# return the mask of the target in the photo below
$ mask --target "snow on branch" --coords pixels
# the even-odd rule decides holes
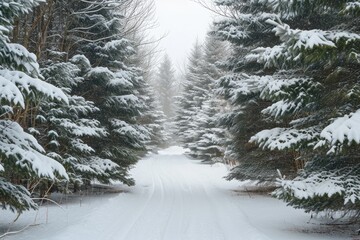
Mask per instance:
[[[63,118],[51,118],[50,120],[56,123],[61,126],[67,131],[71,134],[78,137],[88,136],[92,136],[97,137],[106,136],[107,134],[106,130],[102,127],[100,126],[100,122],[94,119],[80,119],[76,121],[75,122],[69,119]]]
[[[347,32],[349,31],[329,31],[325,32],[326,39],[327,38],[335,42],[336,43],[342,40],[345,40],[345,43],[348,44],[354,41],[359,41],[360,39],[360,35],[355,33]]]
[[[286,64],[286,62],[297,61],[303,57],[303,50],[309,50],[314,51],[321,48],[329,48],[336,49],[338,45],[344,43],[347,45],[355,41],[360,41],[360,35],[358,34],[347,31],[337,30],[325,31],[317,29],[309,30],[291,29],[289,25],[282,23],[279,19],[278,22],[271,19],[269,19],[265,22],[274,26],[273,30],[283,43],[275,46],[266,48],[260,47],[255,49],[245,57],[249,61],[256,61],[260,63],[263,63],[266,68],[271,67],[282,67],[278,65]]]
[[[226,20],[219,21],[215,23],[216,28],[216,34],[221,37],[223,37],[225,39],[231,39],[235,40],[240,39],[245,39],[249,38],[248,32],[240,26],[238,25],[234,19],[224,19]]]
[[[276,118],[285,114],[289,112],[299,110],[302,104],[297,104],[293,101],[283,100],[281,100],[275,103],[263,110],[261,112],[264,114],[270,115]]]
[[[253,50],[248,54],[244,58],[249,62],[254,62],[263,63],[265,68],[269,68],[273,66],[278,66],[278,62],[277,60],[281,58],[289,59],[290,55],[285,52],[285,46],[286,45],[282,44],[281,45],[277,45],[273,47],[269,47],[263,48],[265,47],[259,47]]]
[[[19,44],[13,43],[6,43],[6,48],[2,48],[0,51],[0,56],[3,55],[2,57],[6,58],[11,59],[11,64],[14,64],[25,71],[27,73],[31,75],[39,76],[40,75],[39,64],[37,63],[37,59],[35,54],[31,53],[23,46]]]
[[[296,111],[312,100],[313,92],[315,92],[322,86],[309,78],[300,76],[294,77],[281,74],[260,76],[256,75],[236,74],[223,77],[219,80],[217,93],[223,95],[233,103],[234,103],[240,99],[245,98],[254,94],[259,94],[260,98],[265,100],[278,101],[263,111],[264,114],[269,114],[276,117],[281,116],[285,113],[291,111]],[[311,89],[305,93],[304,89]],[[295,91],[299,91],[295,94],[291,94]]]
[[[273,80],[273,76],[262,76],[242,74],[233,74],[221,78],[218,83],[219,89],[218,87],[217,93],[226,96],[232,103],[236,102],[239,98],[253,94],[259,93],[264,89],[267,84]]]
[[[270,106],[263,110],[262,109],[262,113],[275,117],[275,118],[280,117],[285,115],[285,114],[298,112],[309,106],[312,106],[316,98],[317,93],[322,89],[322,85],[320,83],[312,81],[310,78],[302,77],[286,79],[286,75],[285,77],[277,79],[272,82],[270,82],[260,95],[264,99],[268,99],[273,101],[277,101]]]
[[[219,36],[225,39],[230,40],[237,40],[250,39],[252,33],[251,28],[259,28],[263,27],[266,20],[269,19],[277,19],[278,15],[271,13],[261,12],[259,13],[251,13],[253,14],[245,13],[240,13],[236,14],[235,18],[228,18],[215,21],[216,30],[215,33]]]
[[[47,0],[19,0],[15,1],[2,1],[0,5],[2,10],[4,9],[9,10],[15,11],[22,14],[26,14],[30,12],[32,9],[33,8],[37,6],[41,3],[43,3]]]
[[[79,55],[74,55],[69,61],[74,64],[78,66],[82,71],[86,72],[90,70],[91,68],[91,64],[88,58],[86,58],[86,56],[78,54]]]
[[[32,93],[34,90],[41,93],[42,94],[53,99],[56,99],[68,103],[68,99],[64,92],[60,89],[54,86],[39,79],[33,78],[22,72],[18,71],[0,70],[0,77],[2,77],[0,81],[5,82],[5,79],[6,80],[15,85],[21,90],[26,92],[28,94]],[[22,106],[21,102],[19,102]]]
[[[114,74],[114,78],[109,81],[108,85],[111,87],[120,87],[123,89],[130,89],[135,86],[133,84],[131,81],[131,76],[129,76],[129,72],[127,71],[119,71]]]
[[[23,96],[21,92],[16,85],[7,79],[1,76],[0,77],[0,85],[1,89],[0,94],[0,98],[1,100],[5,100],[8,103],[17,105],[18,103],[21,107],[25,108],[25,104]]]
[[[301,30],[297,29],[295,30],[291,29],[289,25],[282,23],[278,23],[273,20],[269,19],[265,22],[275,26],[273,30],[276,36],[279,36],[283,42],[293,41],[293,48],[303,49],[301,48],[310,49],[318,46],[322,46],[335,47],[335,43],[328,39],[327,40],[327,35],[332,32],[323,31],[318,29],[310,30]]]
[[[95,151],[95,150],[87,144],[85,143],[80,139],[72,139],[70,142],[71,146],[76,150],[82,153],[88,154],[96,152]]]
[[[110,41],[105,44],[103,48],[104,50],[109,52],[121,50],[124,51],[125,55],[130,55],[135,53],[136,52],[135,49],[130,46],[131,42],[128,40],[124,38],[116,40],[114,40]]]
[[[309,81],[311,79],[307,77],[294,77],[278,75],[273,75],[273,78],[268,81],[264,87],[261,93],[261,97],[265,99],[272,99],[280,97],[288,94],[283,90],[286,88],[290,88],[298,84]]]
[[[86,75],[85,78],[94,81],[100,82],[104,82],[108,83],[110,80],[115,78],[114,73],[111,71],[106,67],[94,67],[96,68],[92,68]]]
[[[334,171],[325,171],[313,173],[308,176],[304,177],[299,176],[293,180],[278,179],[277,185],[281,187],[274,192],[275,196],[280,196],[286,192],[290,193],[294,198],[302,200],[310,200],[316,197],[326,197],[330,198],[335,195],[341,196],[344,202],[344,205],[350,203],[354,204],[360,201],[360,188],[358,183],[360,179],[358,175],[354,170],[354,168],[344,168]]]
[[[100,178],[103,177],[110,177],[110,176],[115,174],[119,171],[120,167],[119,165],[108,159],[104,159],[99,157],[90,157],[87,162],[88,163],[84,164],[79,163],[75,165],[76,170],[82,172],[89,173],[95,176]]]
[[[352,2],[348,2],[345,4],[345,8],[340,12],[345,13],[351,13],[356,12],[360,10],[360,2],[358,1],[350,1]]]
[[[111,119],[111,124],[114,129],[113,131],[119,134],[119,135],[124,136],[130,139],[132,139],[136,141],[141,141],[150,140],[150,132],[145,128],[139,125],[133,125],[129,124],[124,121],[116,119]]]
[[[125,109],[132,108],[130,109],[142,107],[141,104],[142,104],[138,97],[133,94],[127,94],[129,95],[115,96],[108,97],[106,102],[107,106],[111,107],[122,108],[127,108]]]
[[[14,212],[17,211],[20,213],[25,210],[36,209],[37,209],[37,205],[31,198],[31,196],[29,192],[26,188],[21,185],[15,185],[0,177],[0,199],[7,199],[10,204],[1,206],[9,209]]]
[[[283,150],[297,147],[303,144],[314,141],[319,137],[319,131],[315,127],[311,127],[306,129],[282,128],[276,128],[268,130],[264,130],[251,137],[250,142],[255,142],[261,147],[265,149],[276,150]]]
[[[307,177],[306,179],[300,179],[298,178],[292,181],[288,181],[284,180],[282,181],[278,181],[278,185],[285,189],[290,189],[293,194],[295,198],[302,199],[306,199],[315,197],[316,195],[321,196],[327,195],[331,196],[335,194],[340,194],[345,190],[340,184],[339,178],[337,178],[335,174],[325,174],[322,172]]]
[[[68,176],[63,166],[55,160],[44,155],[45,151],[44,150],[33,136],[29,134],[24,132],[22,128],[18,123],[7,120],[0,120],[0,153],[7,158],[3,160],[5,165],[16,165],[27,170],[35,174],[40,177],[44,177],[52,179],[56,179],[56,174],[61,177],[68,179]]]
[[[69,99],[69,104],[65,110],[71,113],[74,113],[78,118],[80,114],[87,115],[90,113],[92,113],[100,111],[100,109],[93,104],[95,103],[91,101],[87,101],[82,97],[74,95],[68,97]]]
[[[105,175],[110,172],[110,173],[115,169],[119,168],[119,165],[108,159],[103,159],[98,157],[94,157],[90,159],[91,166],[98,174]]]
[[[329,125],[323,129],[320,135],[321,138],[325,139],[330,146],[334,146],[338,144],[343,144],[348,143],[349,145],[354,142],[357,144],[360,144],[360,109],[354,113],[340,117],[336,119]],[[315,147],[319,147],[323,142],[319,142]]]

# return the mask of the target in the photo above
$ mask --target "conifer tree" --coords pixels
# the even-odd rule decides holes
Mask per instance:
[[[295,3],[291,1],[271,1],[256,3],[250,2],[248,8],[254,18],[259,10],[266,9],[266,13],[261,15],[262,23],[256,26],[267,26],[255,32],[259,35],[266,35],[260,39],[272,39],[271,35],[280,38],[256,45],[252,45],[244,51],[242,56],[238,53],[236,57],[242,57],[243,66],[257,66],[261,68],[251,75],[242,67],[233,68],[233,71],[242,73],[223,78],[219,83],[220,92],[234,102],[244,103],[244,97],[256,96],[258,113],[244,112],[237,116],[256,117],[265,123],[259,126],[246,139],[251,139],[249,143],[244,142],[242,145],[257,143],[264,149],[264,154],[270,149],[272,154],[276,153],[283,162],[293,162],[299,172],[299,176],[292,181],[288,173],[280,172],[288,177],[278,180],[279,187],[275,195],[296,207],[317,212],[325,210],[358,210],[358,193],[355,183],[358,175],[356,171],[358,163],[356,129],[350,122],[355,119],[358,106],[356,88],[358,77],[357,73],[359,45],[358,29],[355,25],[357,20],[357,4],[352,1],[308,1]],[[226,20],[218,23],[217,35],[243,36],[248,37],[249,33],[245,34],[243,24],[248,16],[245,16],[239,20]],[[233,6],[234,11],[241,10],[241,2],[230,2],[228,6]],[[244,163],[237,169],[240,176],[244,171]],[[275,168],[281,166],[281,161],[276,161]],[[321,187],[326,181],[328,188]],[[271,34],[268,30],[273,30],[275,34]],[[341,127],[347,125],[347,130]],[[268,165],[260,164],[262,168]],[[259,104],[260,99],[264,104]],[[345,72],[348,77],[344,78]]]
[[[87,138],[105,138],[108,134],[107,130],[95,119],[90,119],[89,115],[99,112],[99,108],[95,107],[93,102],[87,101],[83,98],[74,94],[74,89],[85,80],[81,76],[91,69],[89,62],[83,55],[76,55],[68,62],[51,63],[47,67],[42,69],[43,74],[49,82],[56,86],[61,87],[68,97],[69,101],[69,105],[51,103],[46,101],[41,104],[41,111],[37,118],[47,121],[39,125],[36,129],[42,129],[48,137],[45,146],[52,152],[48,153],[64,165],[70,177],[70,181],[75,187],[95,179],[101,182],[107,183],[111,180],[117,180],[116,176],[120,173],[120,166],[108,159],[102,159],[96,151],[87,142]],[[80,67],[84,68],[82,72]]]
[[[101,158],[111,160],[121,167],[121,171],[117,176],[118,179],[127,184],[134,184],[133,180],[128,175],[129,168],[137,161],[140,152],[144,151],[145,148],[144,143],[150,139],[150,132],[145,127],[138,124],[138,119],[146,108],[145,100],[140,96],[143,91],[144,85],[144,81],[141,70],[131,64],[130,58],[135,52],[131,45],[130,41],[122,37],[121,29],[122,17],[116,10],[116,4],[110,3],[111,8],[103,8],[94,14],[95,18],[90,18],[91,21],[95,20],[101,16],[109,25],[105,28],[99,24],[98,28],[93,29],[93,41],[85,45],[80,49],[89,60],[93,67],[85,76],[85,81],[79,87],[82,91],[87,93],[83,96],[88,100],[93,101],[100,111],[92,116],[100,122],[106,129],[109,134],[108,136],[99,140],[92,140],[90,144],[100,155]]]
[[[140,9],[135,1],[110,1],[106,0],[82,1],[28,1],[2,1],[0,13],[1,71],[0,76],[3,88],[0,92],[0,121],[1,127],[0,154],[0,199],[2,206],[20,212],[37,206],[31,199],[29,190],[34,191],[35,186],[50,184],[55,186],[55,181],[66,179],[73,183],[89,183],[93,179],[107,184],[113,180],[119,180],[129,185],[134,183],[128,175],[129,168],[146,150],[155,149],[155,145],[162,144],[164,140],[162,122],[164,117],[162,111],[157,111],[151,91],[144,78],[145,74],[134,59],[135,50],[132,46],[139,48],[140,42],[134,43],[123,37],[130,35],[129,30],[137,30],[133,41],[144,41],[137,34],[141,31],[136,19],[146,20],[147,16],[137,15],[153,2],[149,1]],[[136,15],[124,16],[124,9],[132,9]],[[55,187],[66,186],[68,182],[63,181]],[[29,189],[22,187],[20,183],[26,185]],[[124,22],[132,24],[124,26]],[[38,138],[39,143],[31,134]]]
[[[15,18],[27,13],[31,11],[34,7],[39,5],[42,1],[1,1],[0,4],[0,54],[1,62],[0,81],[2,87],[0,91],[0,153],[1,157],[0,164],[0,203],[3,208],[8,208],[13,211],[21,212],[27,210],[38,207],[30,197],[30,192],[19,183],[26,181],[30,186],[42,179],[46,179],[56,181],[61,178],[67,180],[68,176],[63,166],[53,159],[47,156],[44,149],[31,134],[24,131],[29,130],[30,132],[34,122],[34,117],[38,104],[44,99],[51,99],[61,101],[67,103],[68,99],[62,91],[54,86],[43,81],[40,72],[36,56],[28,51],[25,47],[19,44],[9,43],[9,36],[12,30],[12,25]]]
[[[202,107],[200,111],[196,116],[197,120],[197,127],[198,138],[190,147],[190,155],[207,163],[223,162],[224,152],[225,152],[226,130],[218,125],[219,119],[221,117],[222,107],[222,101],[218,99],[213,95],[211,95],[211,98],[203,102]]]
[[[70,107],[56,105],[49,111],[44,111],[46,120],[49,125],[45,130],[54,128],[46,138],[50,138],[47,147],[57,154],[58,160],[66,163],[66,167],[70,171],[72,179],[96,179],[102,182],[108,182],[112,180],[120,180],[128,184],[133,184],[127,173],[130,165],[136,162],[139,152],[145,151],[144,143],[150,139],[149,131],[138,123],[138,118],[146,107],[141,95],[144,87],[141,70],[131,63],[131,57],[135,52],[131,42],[123,37],[124,35],[122,8],[126,3],[119,1],[58,1],[52,2],[46,7],[40,6],[33,15],[25,19],[40,19],[32,23],[25,20],[24,25],[33,26],[34,31],[41,31],[41,34],[28,35],[27,31],[18,31],[17,40],[26,42],[37,43],[40,35],[45,35],[42,46],[48,50],[43,52],[38,46],[29,45],[38,52],[37,55],[42,56],[41,64],[46,75],[59,86],[64,88],[71,101]],[[63,79],[67,80],[73,78],[72,86],[64,86],[72,81],[58,81]],[[75,136],[70,132],[71,128],[77,129]],[[58,131],[66,134],[56,137]],[[76,109],[76,113],[66,109]],[[46,130],[40,133],[47,135]],[[45,16],[39,17],[39,13]]]
[[[314,1],[307,6],[295,6],[291,13],[296,21],[301,18],[307,19],[307,24],[298,26],[309,30],[294,29],[281,21],[267,20],[268,24],[274,27],[274,32],[280,38],[281,43],[266,50],[260,49],[254,50],[256,58],[266,66],[274,65],[278,68],[287,69],[297,70],[297,75],[303,75],[296,81],[284,84],[280,87],[281,93],[276,96],[269,94],[275,102],[263,112],[269,114],[278,119],[291,118],[286,127],[263,130],[252,139],[266,148],[289,149],[295,149],[299,151],[298,158],[305,164],[304,168],[294,180],[279,180],[280,189],[275,194],[295,207],[303,208],[307,211],[317,212],[327,210],[349,210],[353,214],[359,212],[359,192],[355,182],[359,182],[357,168],[359,163],[357,134],[358,130],[353,123],[357,119],[356,115],[359,104],[357,91],[359,62],[357,58],[360,50],[359,45],[359,30],[356,23],[359,17],[357,13],[353,11],[356,7],[352,1],[340,1],[318,2]],[[287,7],[279,4],[280,14],[289,14]],[[290,20],[289,24],[299,27]],[[268,54],[276,50],[277,54]],[[289,70],[284,76],[288,77]],[[322,187],[325,182],[327,187]]]
[[[177,115],[176,117],[177,131],[179,139],[184,145],[185,147],[189,147],[188,143],[193,143],[197,135],[195,131],[196,125],[194,118],[196,114],[200,109],[203,96],[199,92],[199,96],[197,91],[203,76],[202,66],[203,56],[202,48],[199,42],[197,40],[194,45],[191,53],[188,60],[188,64],[185,76],[185,80],[182,84],[182,94],[178,97],[177,102]]]
[[[229,12],[229,16],[219,21],[215,22],[214,34],[222,39],[230,42],[232,47],[232,53],[223,66],[231,72],[227,75],[222,77],[217,83],[217,93],[226,99],[231,107],[228,112],[222,116],[220,121],[223,126],[228,128],[230,138],[227,142],[225,156],[226,161],[237,162],[238,166],[232,169],[228,179],[251,180],[274,183],[278,175],[276,170],[279,169],[287,175],[290,176],[295,173],[293,162],[286,160],[292,158],[291,153],[282,155],[279,151],[263,151],[248,141],[252,136],[263,129],[271,125],[262,115],[261,111],[269,105],[269,100],[262,97],[261,93],[262,87],[262,82],[267,80],[267,75],[272,74],[272,69],[263,70],[263,65],[256,62],[249,61],[246,57],[252,50],[258,47],[266,47],[278,43],[276,37],[271,34],[271,28],[264,22],[268,19],[276,19],[277,17],[272,8],[260,1],[215,1],[220,6],[226,6]]]
[[[223,42],[219,41],[216,37],[209,34],[206,39],[202,51],[203,51],[200,68],[201,69],[199,77],[196,81],[191,84],[195,87],[193,92],[194,98],[198,103],[199,108],[194,114],[190,121],[194,124],[193,131],[195,137],[187,144],[190,149],[190,156],[201,159],[206,162],[210,162],[221,161],[224,153],[225,135],[225,129],[218,126],[220,114],[223,110],[222,101],[215,95],[214,88],[215,82],[223,73],[220,69],[219,65],[224,59],[228,51],[227,50]]]
[[[136,53],[131,58],[131,63],[137,66],[140,66],[142,70],[141,73],[143,80],[143,87],[139,91],[139,96],[145,104],[145,107],[141,113],[138,119],[138,123],[144,126],[149,131],[150,135],[150,139],[145,142],[146,150],[156,152],[160,147],[164,147],[167,143],[170,138],[165,128],[167,118],[162,109],[160,101],[156,96],[155,89],[152,83],[154,82],[155,75],[155,69],[148,64],[152,64],[154,60],[152,55],[148,51],[144,45],[140,47],[136,48]],[[148,55],[144,56],[144,51]]]
[[[168,55],[166,54],[165,54],[161,63],[159,67],[158,72],[156,79],[155,86],[157,93],[158,98],[160,103],[162,107],[162,110],[167,117],[169,119],[173,117],[174,115],[174,104],[173,106],[175,90],[174,88],[175,86],[175,71],[173,67],[172,63]]]
[[[156,152],[158,149],[167,145],[168,140],[170,140],[170,135],[166,132],[165,127],[166,121],[166,117],[164,113],[160,108],[160,102],[156,99],[155,95],[155,91],[151,85],[146,83],[142,96],[147,107],[142,113],[137,122],[145,127],[146,127],[150,134],[150,138],[145,142],[146,150]]]

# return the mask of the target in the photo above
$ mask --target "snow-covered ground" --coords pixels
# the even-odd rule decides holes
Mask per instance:
[[[183,155],[184,149],[177,147],[172,147],[155,154],[149,155],[137,164],[132,172],[137,184],[134,188],[123,188],[127,191],[118,195],[106,195],[68,199],[62,208],[54,205],[43,207],[37,212],[28,212],[21,216],[16,223],[9,223],[16,216],[6,211],[1,212],[0,232],[19,230],[28,225],[33,224],[29,228],[17,234],[7,236],[3,239],[50,240],[171,240],[274,240],[299,240],[356,239],[350,237],[348,233],[334,232],[331,226],[320,225],[320,221],[311,219],[309,215],[299,210],[294,210],[278,200],[265,196],[237,192],[240,183],[235,181],[229,182],[222,178],[228,173],[226,167],[222,165],[203,165],[199,161],[191,160]]]

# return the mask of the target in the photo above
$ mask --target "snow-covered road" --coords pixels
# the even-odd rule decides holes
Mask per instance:
[[[20,234],[11,237],[7,239],[86,240],[208,240],[244,240],[317,239],[346,239],[334,236],[310,234],[300,231],[303,226],[310,232],[309,227],[304,225],[308,219],[306,215],[298,211],[285,207],[283,203],[265,196],[254,198],[248,195],[240,196],[233,191],[240,184],[236,182],[229,182],[223,179],[227,172],[226,166],[220,165],[211,166],[202,164],[198,161],[191,160],[183,155],[183,148],[173,147],[149,156],[139,162],[133,173],[137,186],[130,188],[129,192],[111,198],[94,206],[82,206],[83,209],[88,207],[88,211],[83,210],[82,215],[76,214],[76,207],[66,213],[66,222],[63,218],[65,214],[60,212],[48,219],[50,223],[34,227]]]
[[[222,178],[226,173],[226,169],[222,167],[221,171],[188,159],[182,154],[183,150],[178,148],[171,148],[160,152],[160,155],[153,155],[140,162],[133,173],[138,185],[131,192],[120,197],[111,199],[108,204],[99,209],[82,222],[66,229],[63,233],[51,239],[136,240],[204,240],[241,239],[252,240],[269,239],[247,221],[246,217],[239,208],[237,203],[231,196],[231,192],[225,186],[232,187]]]
[[[236,202],[231,200],[231,192],[226,189],[222,183],[226,183],[222,178],[226,173],[226,169],[215,169],[190,160],[180,153],[173,148],[164,151],[141,162],[135,172],[136,178],[139,186],[128,199],[129,203],[123,213],[130,217],[117,222],[123,227],[115,230],[104,239],[158,240],[162,239],[173,240],[202,240],[239,239],[243,235],[247,240],[258,239],[268,239],[255,228],[248,223],[245,216],[238,207]],[[230,188],[231,184],[225,184]]]

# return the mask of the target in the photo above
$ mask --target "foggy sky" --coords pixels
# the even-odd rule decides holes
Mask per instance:
[[[198,4],[190,0],[156,0],[157,16],[159,26],[156,34],[159,36],[167,32],[167,37],[161,41],[161,48],[167,52],[173,63],[176,68],[181,68],[184,66],[184,62],[189,54],[192,47],[197,38],[201,41],[205,38],[206,33],[212,20],[210,12]]]

